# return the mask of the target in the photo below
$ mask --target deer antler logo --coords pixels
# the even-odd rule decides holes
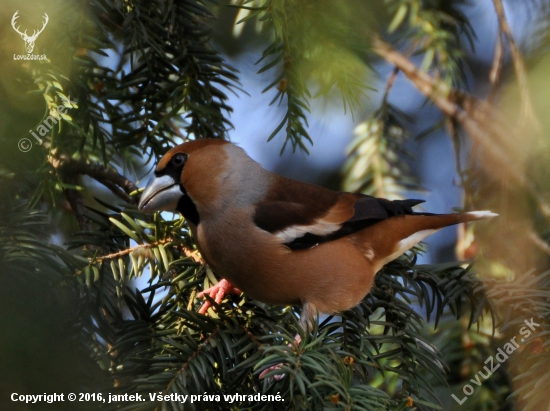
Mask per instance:
[[[16,27],[16,21],[18,17],[18,11],[16,11],[13,16],[11,22],[12,26],[17,33],[19,33],[25,42],[26,51],[30,54],[34,50],[35,42],[39,34],[43,31],[47,24],[49,20],[48,14],[44,13],[44,20],[42,28],[39,30],[34,30],[31,36],[27,35],[27,29],[23,32],[19,31],[19,26]]]

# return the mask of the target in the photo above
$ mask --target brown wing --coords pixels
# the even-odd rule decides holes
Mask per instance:
[[[254,222],[258,227],[279,237],[283,243],[292,249],[304,249],[313,247],[321,243],[334,240],[342,237],[395,215],[406,214],[414,214],[412,207],[423,200],[401,200],[391,201],[368,196],[335,191],[285,178],[280,178],[271,188],[264,200],[256,205],[256,211],[254,217]]]

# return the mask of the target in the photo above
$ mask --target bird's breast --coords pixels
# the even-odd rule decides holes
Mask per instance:
[[[315,304],[322,312],[331,313],[351,308],[359,302],[370,290],[374,274],[370,262],[348,239],[344,238],[304,250],[291,250],[282,244],[280,238],[243,221],[243,218],[227,218],[222,221],[202,221],[196,229],[196,239],[205,259],[215,272],[241,289],[250,297],[269,304],[282,305],[296,305],[307,301]]]

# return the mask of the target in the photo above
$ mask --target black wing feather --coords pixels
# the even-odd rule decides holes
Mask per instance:
[[[354,216],[344,223],[340,229],[324,236],[307,233],[303,236],[295,239],[285,245],[294,250],[306,249],[314,247],[322,243],[338,239],[375,224],[390,217],[415,213],[412,209],[414,206],[424,202],[424,200],[411,199],[407,200],[389,200],[365,195],[358,199],[355,204],[355,212]]]

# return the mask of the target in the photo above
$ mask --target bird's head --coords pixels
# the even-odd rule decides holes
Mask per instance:
[[[143,192],[138,206],[141,211],[149,212],[154,211],[178,211],[188,220],[196,225],[200,222],[197,206],[205,205],[213,202],[212,194],[220,191],[220,177],[223,173],[227,162],[227,154],[223,147],[231,143],[218,139],[200,139],[202,140],[191,141],[177,146],[168,151],[159,162],[150,181]]]

